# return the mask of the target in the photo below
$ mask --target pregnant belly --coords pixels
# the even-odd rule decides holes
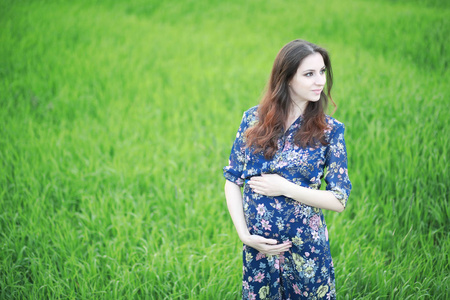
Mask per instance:
[[[300,215],[304,206],[301,204],[291,199],[284,197],[268,197],[253,193],[250,190],[248,193],[244,193],[244,210],[247,223],[250,233],[260,235],[269,238],[275,239],[281,242],[292,239],[305,225]]]

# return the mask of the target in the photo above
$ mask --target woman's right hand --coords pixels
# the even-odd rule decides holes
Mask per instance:
[[[255,235],[249,235],[242,239],[243,243],[253,248],[266,255],[278,255],[284,252],[289,250],[292,246],[292,242],[288,241],[278,244],[278,241],[274,239],[268,239],[261,236]]]

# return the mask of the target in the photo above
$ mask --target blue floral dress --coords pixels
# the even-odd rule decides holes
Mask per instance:
[[[278,150],[272,159],[266,160],[262,153],[254,154],[252,149],[245,146],[244,132],[258,122],[257,107],[253,107],[245,112],[232,149],[228,166],[224,167],[224,175],[226,179],[243,187],[243,203],[245,217],[250,233],[277,240],[281,243],[289,240],[293,243],[290,250],[281,255],[267,256],[248,246],[243,245],[243,299],[335,299],[336,295],[333,263],[330,252],[327,227],[321,209],[312,207],[283,196],[271,197],[254,193],[246,183],[252,176],[257,176],[263,173],[275,173],[301,186],[313,189],[320,189],[321,179],[325,175],[326,189],[332,192],[345,207],[351,188],[347,170],[347,157],[344,136],[344,124],[329,116],[325,116],[328,127],[324,134],[329,145],[303,148],[294,143],[294,136],[302,123],[302,117],[298,118],[278,140]]]

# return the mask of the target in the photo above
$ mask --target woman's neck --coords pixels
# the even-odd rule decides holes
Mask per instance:
[[[307,102],[296,103],[293,99],[291,102],[291,103],[289,111],[289,118],[293,118],[295,120],[300,116],[302,115],[306,107],[307,103]]]
[[[303,105],[303,107],[295,102],[293,101],[291,101],[291,105],[289,111],[287,120],[285,120],[285,131],[287,131],[294,122],[303,114],[304,110],[306,107],[306,101]]]

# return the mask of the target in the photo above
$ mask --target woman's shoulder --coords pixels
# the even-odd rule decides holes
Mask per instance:
[[[336,119],[328,115],[326,115],[326,122],[328,126],[328,127],[325,131],[326,136],[329,137],[333,136],[337,134],[343,133],[345,129],[345,124]]]
[[[251,126],[253,125],[259,120],[258,115],[258,105],[256,106],[254,106],[245,111],[243,117],[247,124],[248,124]]]
[[[328,115],[326,115],[325,118],[326,118],[326,122],[328,125],[329,129],[333,130],[333,129],[337,128],[341,128],[345,127],[343,123],[336,119]]]
[[[249,116],[257,116],[258,108],[259,105],[255,105],[257,106],[254,106],[248,109],[244,112],[244,115]]]

